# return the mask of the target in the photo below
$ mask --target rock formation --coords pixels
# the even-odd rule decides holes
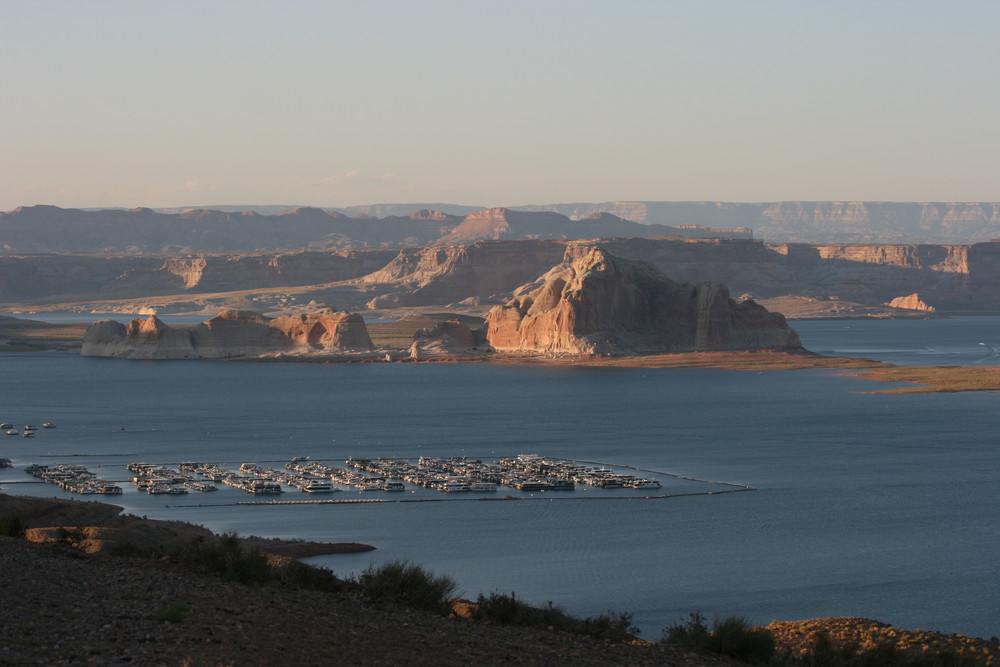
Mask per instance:
[[[497,351],[581,354],[625,354],[703,350],[801,350],[798,335],[788,327],[782,315],[770,312],[752,301],[738,303],[729,297],[728,289],[721,283],[702,283],[698,286],[672,281],[649,263],[617,258],[598,246],[568,246],[564,261],[533,283],[521,287],[509,304],[493,308],[487,318],[487,341]]]
[[[936,309],[923,301],[920,297],[919,293],[914,293],[909,295],[895,298],[886,304],[891,308],[915,310],[930,312],[935,312]]]
[[[127,325],[111,320],[102,320],[90,325],[85,334],[80,355],[138,359],[183,359],[206,358],[212,359],[263,355],[277,352],[296,353],[325,353],[353,350],[371,350],[373,346],[362,317],[357,314],[325,310],[312,314],[271,319],[253,311],[226,311],[196,326],[175,329],[166,325],[153,314],[144,320],[136,318]]]

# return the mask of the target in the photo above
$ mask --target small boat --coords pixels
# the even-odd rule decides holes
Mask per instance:
[[[6,430],[6,435],[10,436],[14,436],[19,435],[19,431],[15,430]]]
[[[32,425],[28,424],[30,425],[25,425],[23,430],[26,431],[32,431],[37,430],[37,426]]]
[[[470,487],[468,483],[455,481],[451,481],[449,482],[445,482],[439,486],[439,490],[446,493],[463,492],[470,492]]]
[[[397,492],[404,491],[405,487],[402,482],[394,481],[386,481],[383,486],[383,490],[389,492]]]
[[[316,479],[318,480],[311,480],[300,487],[303,492],[312,493],[332,493],[340,490],[333,487],[332,482]]]
[[[474,492],[494,492],[497,490],[497,486],[495,483],[483,482],[475,482],[470,484],[469,485],[469,491]]]
[[[25,430],[21,435],[26,438],[34,437],[35,435],[34,431],[29,430]]]
[[[50,422],[46,422],[42,424],[42,427],[47,429],[56,428],[56,424]]]
[[[9,429],[13,428],[13,423],[3,422],[1,423],[0,424],[0,429]]]

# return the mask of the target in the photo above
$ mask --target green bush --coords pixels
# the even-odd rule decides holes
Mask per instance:
[[[394,560],[378,566],[369,566],[355,582],[364,596],[371,602],[394,604],[446,614],[450,611],[449,599],[457,589],[457,584],[447,576],[435,575],[421,567],[404,560]]]
[[[191,610],[189,606],[180,602],[175,602],[166,605],[157,612],[156,619],[160,622],[179,623],[184,621]]]
[[[666,628],[664,632],[664,641],[695,652],[723,655],[752,663],[764,664],[771,660],[775,652],[775,638],[771,632],[763,628],[752,627],[746,619],[734,616],[723,619],[715,619],[712,630],[708,629],[705,617],[699,613],[691,613],[689,620]]]
[[[334,575],[332,571],[326,568],[309,565],[293,560],[278,570],[278,575],[280,582],[295,589],[306,589],[330,592],[340,591],[344,583]]]
[[[0,535],[24,539],[27,528],[27,524],[18,516],[12,514],[7,516],[0,516]]]
[[[481,594],[478,596],[473,618],[492,622],[501,625],[544,628],[551,627],[558,627],[563,630],[571,618],[560,609],[549,601],[545,607],[538,607],[518,600],[515,593],[505,594],[495,592],[485,596]]]
[[[210,541],[201,536],[194,539],[190,545],[175,555],[175,560],[220,575],[227,580],[248,584],[257,583],[265,583],[276,578],[275,570],[270,564],[266,556],[257,549],[248,550],[244,549],[240,540],[235,533],[226,533],[216,541]]]
[[[495,592],[486,596],[479,594],[473,616],[476,620],[484,620],[503,625],[540,628],[545,629],[550,628],[561,631],[615,641],[627,641],[635,638],[636,629],[632,625],[632,615],[628,613],[610,612],[599,616],[580,619],[571,616],[550,602],[542,608],[517,600],[515,593],[503,594]]]

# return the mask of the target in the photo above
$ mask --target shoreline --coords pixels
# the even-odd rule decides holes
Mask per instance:
[[[947,393],[973,391],[1000,391],[1000,367],[986,366],[900,366],[863,358],[823,356],[806,350],[796,352],[760,351],[702,351],[616,356],[475,352],[425,354],[416,359],[410,358],[408,351],[401,348],[388,348],[377,352],[362,354],[275,354],[253,357],[236,357],[203,361],[313,363],[386,363],[479,364],[571,367],[667,369],[674,368],[707,368],[725,370],[843,370],[844,375],[879,382],[903,382],[912,386],[874,390],[860,393]],[[50,350],[69,351],[80,349],[86,324],[52,324],[29,321],[0,322],[0,354]]]

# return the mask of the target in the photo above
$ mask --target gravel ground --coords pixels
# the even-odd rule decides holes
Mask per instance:
[[[465,665],[476,664],[545,665],[739,665],[734,661],[686,655],[670,647],[647,644],[623,645],[595,641],[558,632],[517,629],[414,612],[382,610],[345,595],[286,589],[278,585],[246,586],[192,573],[166,561],[80,555],[68,547],[0,537],[0,563],[4,576],[0,623],[0,664],[47,665],[88,664],[111,665]],[[177,623],[162,619],[172,615]]]

